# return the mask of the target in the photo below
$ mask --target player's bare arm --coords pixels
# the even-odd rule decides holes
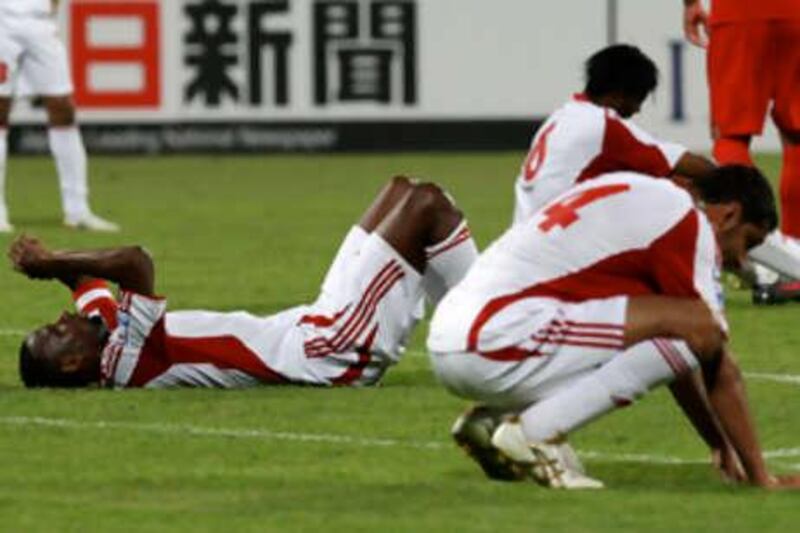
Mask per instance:
[[[14,269],[33,279],[58,279],[70,285],[69,280],[75,280],[82,276],[105,279],[118,284],[122,289],[132,291],[147,296],[153,295],[154,287],[154,265],[149,253],[140,246],[134,246],[88,251],[50,250],[36,238],[23,235],[13,242],[8,253]]]
[[[711,451],[712,463],[717,470],[724,479],[737,482],[746,480],[746,476],[736,453],[724,432],[714,411],[710,404],[701,371],[697,370],[677,377],[675,381],[669,386],[671,392],[676,401],[697,432]]]
[[[701,0],[684,0],[684,9],[683,20],[684,34],[687,40],[698,47],[706,48],[708,41],[708,14],[702,4]]]
[[[771,475],[767,469],[760,447],[754,423],[748,406],[744,382],[738,366],[732,356],[730,351],[726,346],[712,364],[704,364],[703,371],[709,393],[709,398],[722,425],[740,459],[750,484],[768,489],[791,488],[800,488],[800,477],[794,476],[779,477]]]
[[[630,297],[626,315],[624,338],[625,347],[629,347],[648,339],[661,337],[678,338],[684,340],[695,353],[702,357],[711,357],[722,349],[726,338],[725,333],[710,309],[701,299],[671,297],[657,295]]]

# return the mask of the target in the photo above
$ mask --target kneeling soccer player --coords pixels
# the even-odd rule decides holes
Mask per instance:
[[[32,279],[58,279],[73,289],[79,314],[63,314],[56,322],[29,333],[20,350],[20,374],[26,386],[80,387],[96,383],[111,387],[166,387],[170,386],[241,387],[260,384],[371,385],[379,381],[388,367],[400,360],[403,343],[418,319],[418,311],[424,292],[434,303],[462,277],[478,254],[462,214],[438,187],[397,177],[388,184],[344,240],[326,276],[317,301],[262,318],[243,312],[179,311],[166,313],[167,301],[154,294],[154,267],[149,255],[138,246],[92,251],[50,251],[35,239],[20,236],[8,251],[14,268]],[[118,302],[102,279],[117,283],[122,293]]]
[[[752,484],[769,487],[800,486],[800,478],[775,478],[767,472],[744,396],[740,374],[725,345],[727,332],[718,277],[721,266],[736,267],[778,222],[770,185],[755,168],[735,166],[718,168],[711,176],[693,182],[703,203],[696,207],[690,194],[669,182],[627,172],[609,174],[578,186],[553,200],[528,220],[514,226],[482,254],[462,281],[443,298],[433,315],[428,343],[434,369],[441,382],[453,393],[479,402],[479,406],[461,417],[454,427],[454,436],[491,478],[511,480],[530,479],[552,488],[601,488],[602,483],[587,476],[564,439],[570,432],[620,406],[628,405],[653,387],[687,375],[700,365],[706,382],[710,416],[725,441],[723,462],[741,462],[743,477]]]

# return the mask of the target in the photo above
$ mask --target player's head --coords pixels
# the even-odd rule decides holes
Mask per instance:
[[[693,179],[693,185],[706,206],[706,212],[713,225],[726,268],[740,269],[748,251],[762,242],[768,233],[777,228],[778,218],[774,195],[769,183],[763,174],[756,168],[742,165],[725,165],[717,168],[709,177]]]
[[[104,328],[93,320],[73,313],[63,313],[55,323],[46,325],[30,333],[23,342],[20,349],[19,369],[21,378],[26,387],[82,387],[98,381],[99,375],[100,354],[104,343]]]
[[[656,87],[658,80],[658,69],[652,60],[637,48],[631,45],[620,44],[607,47],[595,53],[586,61],[585,68],[586,85],[584,91],[591,101],[614,108],[625,119],[639,112],[643,102]]]

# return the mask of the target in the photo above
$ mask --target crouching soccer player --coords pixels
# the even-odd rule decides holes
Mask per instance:
[[[753,167],[719,167],[711,177],[693,181],[702,202],[697,207],[688,193],[667,181],[627,172],[609,174],[573,188],[546,205],[530,219],[514,226],[481,255],[464,279],[446,295],[434,313],[427,342],[436,376],[451,392],[479,402],[480,407],[465,414],[454,427],[454,436],[491,477],[511,480],[530,479],[552,488],[600,488],[602,483],[587,476],[565,442],[567,434],[620,406],[628,405],[649,390],[701,367],[705,378],[710,421],[718,427],[705,430],[723,436],[718,448],[728,471],[736,472],[740,460],[744,478],[754,485],[769,487],[800,487],[800,478],[775,478],[767,472],[744,395],[740,374],[725,344],[727,333],[718,278],[721,259],[727,267],[737,267],[778,223],[773,195],[765,178]]]
[[[33,279],[58,279],[73,289],[79,314],[63,314],[57,321],[28,334],[20,350],[20,374],[27,387],[51,386],[78,387],[98,383],[111,387],[166,387],[170,386],[239,387],[261,384],[372,385],[379,381],[388,367],[399,361],[404,341],[417,321],[419,304],[424,293],[435,303],[448,288],[460,280],[478,254],[463,216],[440,188],[399,177],[389,183],[344,240],[326,276],[318,300],[264,318],[243,312],[179,311],[166,313],[167,301],[154,294],[154,266],[148,254],[138,247],[88,251],[51,251],[35,239],[21,237],[10,247],[9,256],[15,269]],[[102,279],[118,284],[122,294],[118,302]]]

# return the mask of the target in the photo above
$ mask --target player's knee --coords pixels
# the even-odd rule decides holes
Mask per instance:
[[[75,108],[69,96],[61,96],[57,97],[49,97],[45,98],[45,104],[47,108],[49,122],[51,126],[61,127],[70,126],[75,123]]]
[[[447,194],[441,187],[434,183],[429,182],[426,182],[415,185],[412,198],[415,205],[426,209],[439,211],[444,210],[454,210],[455,206],[450,198]]]

